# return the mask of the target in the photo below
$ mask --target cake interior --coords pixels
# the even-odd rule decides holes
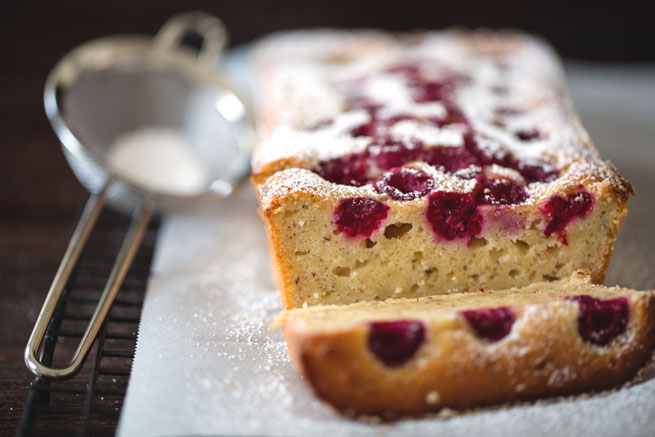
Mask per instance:
[[[570,278],[558,281],[535,283],[522,289],[490,290],[423,297],[414,299],[391,299],[381,302],[363,302],[342,306],[335,305],[317,306],[301,309],[289,310],[283,313],[284,322],[300,323],[305,331],[315,331],[325,333],[343,331],[353,327],[371,322],[379,322],[395,320],[420,320],[427,321],[444,318],[461,311],[491,308],[512,307],[534,304],[541,304],[564,299],[568,297],[584,295],[599,299],[612,299],[618,297],[629,297],[640,292],[617,287],[609,288],[592,284],[585,272],[577,272]]]
[[[361,301],[375,301],[393,298],[413,298],[431,295],[473,291],[481,287],[497,289],[525,286],[535,282],[566,278],[579,269],[590,268],[593,283],[603,282],[618,226],[625,212],[621,201],[610,197],[597,202],[589,215],[571,222],[566,229],[566,242],[556,236],[544,237],[544,218],[540,211],[526,206],[501,209],[490,209],[483,234],[468,241],[439,241],[433,234],[421,208],[413,205],[402,208],[394,208],[387,218],[369,238],[351,238],[338,230],[334,223],[333,206],[325,200],[303,198],[289,201],[284,205],[284,214],[276,214],[269,223],[280,269],[285,308],[319,305],[349,304]],[[506,227],[506,223],[521,223],[522,227]]]

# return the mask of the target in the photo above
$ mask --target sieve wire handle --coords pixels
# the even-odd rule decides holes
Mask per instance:
[[[222,21],[212,15],[198,11],[182,13],[175,15],[166,21],[154,39],[155,46],[165,50],[174,50],[180,47],[183,39],[189,32],[193,32],[202,38],[202,46],[198,56],[199,60],[208,62],[215,67],[228,43],[228,33]]]
[[[113,181],[109,180],[98,193],[91,194],[85,206],[51,286],[27,344],[24,357],[26,365],[34,374],[51,379],[61,379],[73,376],[79,371],[90,349],[132,262],[154,210],[154,204],[149,201],[144,202],[134,211],[128,230],[94,312],[81,340],[68,366],[64,368],[52,368],[41,363],[37,357],[47,327],[51,320],[54,311],[60,299],[65,286],[83,250],[104,206],[108,188]]]

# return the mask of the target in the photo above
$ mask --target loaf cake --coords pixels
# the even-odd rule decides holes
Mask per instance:
[[[395,35],[373,31],[316,30],[288,32],[268,37],[256,47],[255,63],[261,139],[253,159],[253,174],[262,216],[267,224],[273,261],[285,308],[417,297],[489,288],[502,289],[564,278],[580,268],[589,268],[592,282],[603,282],[615,239],[632,187],[599,155],[580,122],[567,95],[560,63],[549,47],[539,39],[516,32],[456,30]]]
[[[567,395],[616,386],[630,379],[652,356],[655,345],[655,291],[644,292],[593,285],[587,272],[576,272],[570,278],[558,281],[536,283],[524,288],[499,291],[481,290],[475,293],[462,293],[407,299],[391,299],[384,302],[365,302],[342,306],[318,306],[287,311],[281,316],[288,347],[294,363],[318,396],[341,412],[356,416],[371,415],[387,418],[436,412],[443,408],[458,410],[558,395]]]

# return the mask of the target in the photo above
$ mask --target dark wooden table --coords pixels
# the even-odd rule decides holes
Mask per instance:
[[[14,433],[20,419],[28,388],[33,376],[29,373],[22,360],[23,351],[34,322],[65,248],[85,193],[68,168],[56,138],[51,131],[43,112],[41,102],[42,86],[47,70],[64,48],[56,50],[46,46],[44,57],[19,58],[27,64],[22,68],[3,69],[0,108],[2,156],[0,162],[0,281],[0,434]]]
[[[545,34],[566,55],[594,57],[604,54],[609,58],[627,60],[652,60],[653,52],[647,48],[650,16],[624,5],[623,11],[631,11],[625,21],[596,7],[588,10],[566,3],[567,11],[585,11],[584,21],[576,13],[556,14],[558,2],[548,4],[553,10],[538,11],[522,7],[522,2],[507,0],[503,8],[495,2],[473,14],[464,4],[436,2],[401,2],[393,7],[383,8],[375,1],[354,2],[337,0],[323,3],[296,1],[259,2],[160,1],[156,8],[137,2],[85,2],[79,0],[64,2],[15,2],[3,4],[0,16],[0,139],[0,297],[0,434],[13,434],[18,424],[32,376],[23,365],[23,350],[40,307],[60,260],[86,194],[71,173],[43,112],[42,89],[48,71],[64,53],[86,40],[113,33],[154,33],[167,17],[182,9],[203,9],[222,17],[231,29],[234,41],[241,42],[279,28],[322,25],[377,26],[393,28],[436,27],[457,23],[472,25],[516,25]]]

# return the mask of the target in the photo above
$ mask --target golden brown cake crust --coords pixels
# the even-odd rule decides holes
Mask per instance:
[[[626,203],[633,190],[612,165],[599,156],[568,98],[559,61],[545,42],[522,33],[456,30],[396,35],[375,31],[318,30],[283,33],[268,37],[256,47],[256,71],[260,90],[261,141],[253,159],[253,176],[262,216],[267,225],[276,278],[286,309],[319,304],[347,304],[357,301],[451,293],[479,287],[505,288],[526,285],[535,281],[565,278],[576,269],[589,268],[593,282],[603,283],[621,220],[627,214]],[[425,215],[433,192],[480,193],[474,179],[426,162],[423,158],[401,164],[403,169],[420,170],[434,180],[435,188],[422,198],[399,201],[377,187],[380,169],[368,169],[367,181],[358,186],[332,182],[318,175],[321,164],[360,153],[371,154],[380,139],[352,133],[353,129],[367,122],[394,119],[384,137],[411,145],[418,137],[425,150],[462,148],[466,130],[485,154],[509,156],[522,162],[557,167],[557,178],[530,182],[508,164],[484,164],[480,174],[490,172],[525,189],[528,198],[509,204],[482,205],[479,209],[483,216],[482,229],[474,238],[446,241],[434,232]],[[388,69],[406,64],[421,65],[423,74],[435,74],[435,65],[443,65],[469,77],[451,99],[468,119],[435,128],[423,117],[444,112],[443,101],[419,102],[407,100],[414,88]],[[334,214],[341,201],[356,198],[373,199],[389,208],[388,216],[370,236],[348,237],[336,226]],[[565,197],[586,191],[594,200],[593,211],[570,222],[562,233],[546,233],[547,221],[543,206],[554,197]],[[353,95],[359,98],[379,100],[383,109],[367,112],[353,104]],[[518,141],[516,131],[537,127],[545,136],[534,141]],[[369,85],[350,88],[360,77],[368,77]],[[500,84],[508,89],[503,93],[491,91]],[[507,114],[505,120],[496,120],[498,112]]]
[[[629,300],[630,316],[626,331],[605,346],[594,345],[582,339],[577,330],[578,304],[561,298],[534,303],[520,302],[513,306],[516,312],[516,320],[510,335],[494,344],[476,337],[462,317],[444,316],[422,321],[426,324],[426,340],[414,357],[401,366],[391,367],[385,365],[370,352],[367,346],[370,324],[354,322],[330,329],[327,324],[313,326],[295,310],[284,315],[285,336],[293,361],[317,395],[341,412],[357,415],[376,415],[388,418],[434,412],[446,407],[460,410],[489,405],[599,390],[619,385],[633,377],[652,355],[655,344],[655,292],[640,292],[591,286],[588,282],[572,279],[557,287],[565,287],[563,294],[611,297],[623,296]],[[534,284],[527,290],[547,289],[554,284]],[[493,306],[493,292],[479,300]],[[344,311],[333,306],[331,311]]]
[[[655,293],[597,287],[604,280],[619,227],[633,188],[596,150],[568,98],[559,59],[542,40],[516,31],[457,30],[396,35],[375,31],[318,30],[281,33],[265,39],[256,49],[261,141],[254,156],[252,180],[267,227],[276,280],[286,311],[282,319],[290,355],[317,395],[343,413],[390,417],[421,414],[448,408],[461,409],[604,389],[628,380],[651,357],[655,346]],[[415,355],[400,365],[388,363],[371,351],[372,322],[419,319],[426,335]],[[565,298],[572,294],[627,301],[629,316],[625,331],[606,343],[593,343],[581,330],[583,303]],[[494,308],[511,307],[512,331],[500,340],[485,340],[464,315],[466,309]],[[387,179],[404,173],[429,180],[425,192]],[[439,226],[467,227],[472,216],[480,226],[464,236],[444,233]],[[383,212],[376,216],[360,215],[361,210],[343,212],[342,207],[356,201]],[[475,204],[458,223],[458,203],[438,204],[449,196],[463,202],[474,199]],[[498,182],[520,194],[493,194]],[[362,232],[353,230],[369,220],[376,225]],[[475,293],[484,288],[501,290]]]

